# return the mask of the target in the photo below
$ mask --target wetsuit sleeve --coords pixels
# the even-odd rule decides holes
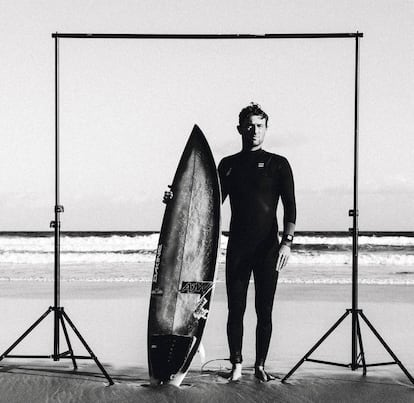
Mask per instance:
[[[288,222],[295,224],[296,222],[296,206],[295,195],[294,182],[292,170],[288,161],[285,158],[281,167],[281,179],[282,177],[281,185],[281,197],[284,209],[284,227],[286,230]]]
[[[225,163],[221,160],[218,166],[218,171],[220,182],[222,198],[222,202],[224,202],[228,194],[228,190],[227,179],[225,173]]]

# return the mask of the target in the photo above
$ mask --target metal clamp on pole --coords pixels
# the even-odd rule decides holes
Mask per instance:
[[[55,208],[55,213],[63,213],[64,211],[64,206],[62,205],[56,205]]]
[[[359,216],[359,210],[350,209],[348,213],[348,214],[350,217]]]
[[[58,228],[56,227],[60,228],[61,224],[61,222],[59,221],[57,221],[58,224],[56,225],[56,221],[54,220],[53,219],[50,223],[49,227],[52,228]]]

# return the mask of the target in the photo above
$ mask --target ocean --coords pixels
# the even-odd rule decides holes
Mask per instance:
[[[159,232],[62,232],[61,237],[61,281],[98,281],[109,282],[126,281],[130,282],[151,281]],[[280,275],[280,282],[288,283],[321,284],[351,284],[352,264],[352,238],[348,232],[297,232],[288,267]],[[414,232],[361,232],[358,239],[359,249],[359,283],[364,284],[398,284],[405,285],[414,284]],[[54,241],[53,232],[0,232],[0,281],[19,281],[46,282],[53,281]],[[224,270],[225,256],[228,237],[223,232],[218,260],[217,281],[224,281]]]

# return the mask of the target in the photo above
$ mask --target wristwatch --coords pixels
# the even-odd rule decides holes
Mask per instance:
[[[293,240],[293,235],[289,234],[284,234],[282,237],[282,239],[281,244],[286,246],[291,247]]]

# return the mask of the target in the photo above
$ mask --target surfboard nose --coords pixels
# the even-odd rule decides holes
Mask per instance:
[[[203,143],[203,147],[204,146],[207,144],[208,144],[206,138],[200,127],[196,124],[194,125],[189,138],[188,143],[195,144],[199,143]]]
[[[207,155],[209,160],[214,161],[214,157],[212,151],[205,135],[198,125],[194,124],[193,128],[190,135],[186,145],[184,151],[183,155],[187,155],[191,150],[191,152],[195,151]]]

